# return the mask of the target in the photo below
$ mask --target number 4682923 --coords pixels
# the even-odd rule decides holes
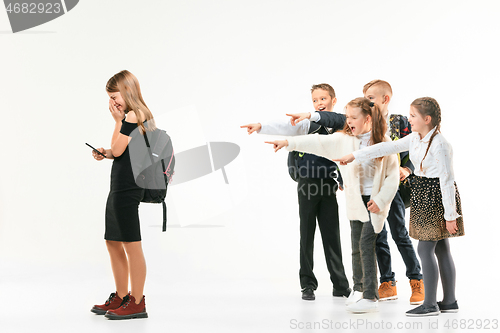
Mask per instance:
[[[61,7],[61,3],[13,3],[15,4],[9,3],[5,10],[10,14],[11,13],[19,14],[18,13],[28,14],[45,13],[49,14],[53,13],[57,14],[61,12],[62,8]]]
[[[471,319],[450,319],[445,322],[444,327],[448,329],[491,329],[495,330],[499,328],[498,319],[475,319],[477,320]]]

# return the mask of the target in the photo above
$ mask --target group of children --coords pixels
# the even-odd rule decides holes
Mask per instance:
[[[405,313],[409,316],[423,316],[436,315],[442,312],[458,312],[458,306],[455,296],[455,269],[447,238],[464,235],[459,193],[454,182],[451,146],[440,133],[441,111],[435,99],[427,97],[417,99],[410,105],[410,119],[400,115],[389,115],[388,106],[392,96],[391,86],[386,81],[374,80],[364,86],[363,96],[348,102],[344,115],[331,111],[337,100],[333,88],[327,84],[314,85],[311,90],[315,113],[290,114],[291,122],[278,121],[243,125],[250,133],[284,135],[291,136],[286,140],[270,141],[276,151],[284,147],[291,152],[301,152],[293,155],[299,172],[298,187],[300,226],[300,279],[303,300],[314,300],[317,281],[313,273],[313,243],[317,217],[333,288],[333,296],[346,296],[347,311],[355,313],[378,311],[378,300],[397,299],[395,275],[392,271],[385,222],[387,218],[392,236],[405,263],[412,292],[410,304],[422,304]],[[347,214],[351,227],[353,290],[349,288],[343,267],[340,243],[338,209],[336,197],[337,183],[345,189]],[[399,191],[400,182],[411,175],[410,235],[405,227],[405,207]],[[423,269],[423,277],[409,236],[419,240],[418,249]],[[443,287],[443,302],[436,302],[436,292],[440,273]],[[381,285],[377,289],[377,261],[381,276]],[[334,161],[339,162],[340,174],[336,165]]]

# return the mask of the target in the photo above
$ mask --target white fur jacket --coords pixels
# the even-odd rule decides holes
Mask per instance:
[[[371,198],[381,210],[377,213],[371,213],[371,220],[375,233],[379,233],[382,229],[393,199],[398,189],[399,183],[399,167],[397,155],[393,154],[385,157],[380,161],[375,161],[375,176],[373,180],[373,184]],[[310,153],[330,159],[340,158],[359,149],[360,141],[357,137],[348,135],[343,133],[335,133],[331,135],[320,135],[316,134],[312,135],[291,137],[287,138],[289,144],[286,150]],[[358,220],[362,222],[368,222],[370,217],[362,199],[360,187],[360,180],[358,174],[359,165],[356,160],[346,166],[339,165],[344,180],[347,210],[347,216],[349,220]],[[384,141],[390,141],[390,137],[386,136]]]

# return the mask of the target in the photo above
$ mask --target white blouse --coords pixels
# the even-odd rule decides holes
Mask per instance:
[[[373,184],[373,180],[376,170],[375,159],[366,159],[368,160],[359,161],[359,168],[360,186],[361,186],[360,190],[362,195],[371,195]],[[359,150],[369,146],[370,141],[371,137],[371,131],[364,134],[358,135],[357,137],[360,141]]]
[[[460,216],[456,211],[453,163],[453,152],[452,147],[440,133],[435,136],[427,154],[422,164],[422,171],[420,165],[425,154],[430,138],[437,128],[433,128],[425,137],[421,139],[418,133],[414,132],[401,139],[390,142],[385,142],[370,146],[361,150],[353,152],[353,154],[358,163],[365,160],[402,152],[409,151],[410,160],[415,167],[414,174],[418,176],[433,178],[439,178],[441,191],[443,199],[444,212],[444,219],[448,221],[454,220]]]
[[[306,119],[300,122],[295,126],[291,125],[290,117],[282,118],[260,123],[262,128],[256,133],[262,134],[291,136],[302,135],[307,135],[309,131],[310,127],[310,122],[317,122],[321,118],[319,112],[312,112],[310,119]]]

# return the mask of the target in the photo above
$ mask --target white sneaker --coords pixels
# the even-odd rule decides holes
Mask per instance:
[[[361,292],[352,290],[350,294],[345,303],[346,303],[346,306],[348,306],[357,302],[363,298],[363,293]]]
[[[357,302],[348,306],[347,310],[354,313],[360,313],[377,312],[378,310],[378,301],[376,300],[362,299]]]

